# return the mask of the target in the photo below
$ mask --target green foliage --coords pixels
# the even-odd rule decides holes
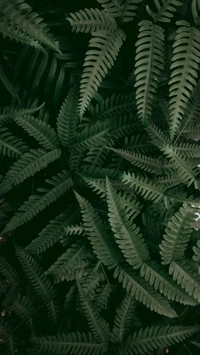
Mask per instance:
[[[104,0],[86,1],[79,7],[78,2],[55,1],[1,0],[0,5],[1,62],[0,73],[0,163],[1,167],[0,188],[0,354],[73,354],[82,355],[146,354],[157,355],[169,351],[173,355],[193,353],[199,344],[200,261],[199,214],[200,103],[199,57],[200,47],[200,1],[158,0]]]

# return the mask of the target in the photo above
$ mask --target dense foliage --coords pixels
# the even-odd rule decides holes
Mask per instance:
[[[1,306],[0,329],[0,354],[77,354],[104,355],[160,354],[169,353],[179,355],[200,353],[200,237],[198,217],[200,213],[200,29],[200,0],[85,0],[81,2],[60,0],[0,0],[0,91],[0,163],[1,167],[0,188],[0,298]]]

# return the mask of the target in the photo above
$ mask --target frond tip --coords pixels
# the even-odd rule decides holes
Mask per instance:
[[[108,72],[114,64],[117,57],[120,49],[126,37],[125,33],[121,29],[117,29],[112,33],[106,30],[102,30],[93,33],[93,36],[89,43],[90,50],[86,54],[83,73],[81,78],[80,93],[80,100],[79,111],[81,118],[98,88]]]

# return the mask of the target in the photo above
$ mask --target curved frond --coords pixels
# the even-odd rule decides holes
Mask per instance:
[[[177,316],[175,311],[171,307],[165,298],[164,298],[158,293],[144,280],[135,272],[137,271],[130,270],[130,271],[121,266],[117,266],[114,271],[114,277],[118,279],[122,284],[123,288],[125,288],[128,293],[137,300],[142,303],[148,308],[152,311],[154,311],[159,314],[164,315],[168,317],[173,318]]]
[[[86,54],[83,73],[81,78],[80,89],[80,101],[79,110],[81,118],[98,88],[104,78],[113,65],[118,55],[120,49],[126,36],[124,32],[120,29],[116,29],[112,34],[110,31],[102,30],[93,33],[93,36],[89,43],[89,48],[91,48]]]
[[[138,116],[145,123],[151,114],[153,105],[155,100],[158,86],[158,81],[164,68],[164,31],[161,27],[156,25],[149,21],[143,21],[139,23],[140,28],[139,29],[138,41],[136,43],[135,69],[135,73],[136,101]]]
[[[137,153],[126,150],[121,149],[107,148],[110,150],[114,152],[120,156],[128,161],[135,166],[139,167],[140,168],[145,171],[159,175],[160,174],[162,174],[162,166],[161,161],[160,161],[157,159],[149,157],[140,153]]]
[[[67,226],[72,224],[76,216],[78,212],[79,214],[79,209],[75,209],[71,208],[73,209],[69,209],[65,212],[60,214],[52,220],[49,223],[39,234],[37,238],[33,240],[30,244],[25,247],[25,251],[32,254],[39,254],[46,251],[49,248],[59,241],[60,237],[64,235],[63,227]]]
[[[133,222],[133,217],[135,213],[135,207],[132,211],[130,204],[128,209],[126,204],[123,204],[123,200],[120,199],[120,195],[118,195],[107,178],[106,185],[107,194],[108,214],[110,224],[111,228],[115,235],[116,241],[124,256],[128,263],[135,269],[140,267],[144,261],[148,260],[149,256],[148,250],[145,244],[143,237],[140,232],[140,230]]]
[[[19,246],[15,245],[16,254],[27,276],[27,277],[33,286],[38,295],[45,301],[51,299],[51,297],[55,297],[56,293],[53,286],[47,276],[45,276],[43,271],[39,264],[34,260],[32,256],[27,253],[20,247]]]
[[[122,21],[124,22],[128,22],[132,21],[136,14],[135,11],[137,10],[138,6],[139,3],[143,1],[141,0],[125,0],[122,4],[122,15],[121,13]]]
[[[151,200],[157,202],[163,197],[164,192],[166,189],[161,185],[154,183],[153,183],[147,178],[146,178],[139,176],[134,175],[136,174],[130,173],[123,173],[122,178],[122,183],[127,184],[131,187],[142,196],[146,199]]]
[[[54,279],[58,282],[64,277],[65,280],[72,280],[71,275],[73,275],[73,277],[77,269],[80,275],[81,268],[82,270],[82,274],[84,274],[85,268],[85,262],[87,259],[91,259],[91,253],[89,249],[88,251],[88,245],[82,240],[77,240],[75,244],[74,242],[61,256],[57,258],[56,262],[45,272],[45,274],[50,275],[52,275]]]
[[[72,187],[73,183],[70,175],[65,171],[61,172],[57,174],[59,175],[52,177],[51,181],[50,179],[46,180],[50,185],[53,185],[53,188],[49,189],[38,189],[37,192],[43,192],[43,194],[31,195],[28,200],[24,202],[24,204],[20,207],[18,211],[11,219],[3,231],[3,233],[17,228],[29,221],[48,206],[55,201],[64,194]]]
[[[181,303],[185,305],[190,305],[194,306],[197,304],[194,300],[194,299],[189,297],[175,282],[173,282],[165,270],[160,267],[159,266],[159,265],[153,262],[149,262],[148,264],[146,263],[143,264],[140,270],[140,275],[145,278],[146,281],[157,290],[162,294],[169,300],[175,301]]]
[[[84,227],[89,240],[92,245],[94,253],[96,254],[98,259],[105,265],[111,268],[115,267],[117,265],[117,261],[119,257],[119,253],[117,252],[116,247],[113,240],[108,232],[105,228],[98,214],[90,203],[85,199],[75,192],[75,195],[79,203],[81,209]]]
[[[188,22],[184,21],[178,21],[177,23],[180,27],[177,29],[175,41],[173,45],[173,52],[171,68],[172,70],[171,74],[171,78],[169,82],[169,93],[170,99],[169,106],[170,118],[169,116],[170,124],[170,135],[172,140],[175,135],[181,121],[183,117],[193,89],[196,85],[198,76],[199,65],[200,55],[200,31],[196,28],[192,27]]]
[[[163,237],[163,241],[160,245],[160,252],[162,259],[162,264],[166,265],[171,263],[171,261],[180,259],[184,256],[184,252],[189,242],[191,233],[193,229],[195,220],[195,213],[198,209],[194,210],[190,205],[184,204],[179,210],[179,211],[175,213],[169,221]]]
[[[109,135],[110,123],[107,121],[100,122],[98,121],[95,123],[90,125],[86,125],[84,129],[79,133],[77,134],[76,141],[70,148],[72,151],[75,150],[79,152],[82,150],[85,150],[89,148],[94,148],[95,146],[99,146],[105,142],[105,138]]]
[[[70,22],[73,31],[78,32],[90,33],[95,32],[101,30],[108,30],[112,32],[113,31],[117,28],[117,25],[115,19],[109,14],[104,11],[97,8],[91,8],[89,9],[85,8],[74,13],[70,13],[68,18],[66,19]]]
[[[122,12],[122,0],[97,0],[102,6],[107,13],[114,17],[118,17],[121,16]]]
[[[49,151],[43,149],[39,149],[35,150],[33,149],[28,152],[23,154],[22,157],[13,164],[5,176],[0,186],[0,194],[5,193],[12,189],[13,186],[19,184],[25,180],[29,177],[34,175],[37,172],[43,169],[49,165],[49,164],[57,159],[59,159],[61,154],[61,150],[56,148],[56,149]]]
[[[133,297],[128,293],[127,293],[121,303],[119,307],[117,308],[116,313],[114,320],[114,324],[113,329],[111,336],[111,341],[115,343],[121,343],[126,335],[130,330],[133,320],[135,316],[136,302],[135,298]]]
[[[121,94],[114,94],[94,106],[95,107],[91,106],[89,108],[90,114],[91,112],[92,117],[99,119],[114,118],[124,115],[128,113],[135,112],[134,94],[123,94],[119,93]]]
[[[59,142],[56,133],[52,127],[40,119],[38,119],[32,116],[28,115],[24,115],[20,117],[16,117],[15,122],[27,132],[30,136],[34,137],[43,148],[47,150],[52,150],[59,147]]]
[[[161,1],[154,0],[155,5],[157,10],[157,13],[154,13],[147,4],[146,7],[146,9],[149,15],[153,18],[155,22],[170,22],[174,15],[174,14],[177,10],[176,6],[177,7],[184,5],[183,4],[182,0],[159,0]]]
[[[51,49],[60,53],[59,47],[58,43],[49,32],[49,29],[40,16],[35,12],[33,12],[31,7],[26,3],[22,0],[20,1],[8,2],[4,0],[1,1],[0,10],[1,15],[0,30],[4,38],[8,37],[12,40],[33,46],[40,49],[42,44]]]
[[[4,86],[14,99],[15,98],[18,102],[19,103],[20,103],[20,99],[12,84],[5,73],[3,69],[0,64],[0,80],[3,84]]]
[[[18,157],[24,153],[29,150],[28,146],[20,139],[12,135],[8,129],[6,128],[1,128],[0,137],[0,153],[9,157],[14,158]]]
[[[44,352],[53,352],[59,355],[69,353],[76,355],[102,355],[106,352],[107,348],[107,343],[99,343],[91,333],[87,334],[78,332],[72,333],[55,335],[51,336],[34,338],[31,339],[31,343],[36,346],[39,351]]]
[[[68,94],[60,109],[57,120],[57,129],[59,138],[62,145],[68,147],[75,142],[76,135],[76,131],[78,120],[77,99],[78,101],[78,91],[76,86],[73,86],[68,93]]]
[[[199,275],[200,273],[200,241],[198,241],[197,244],[197,246],[194,246],[193,249],[194,253],[193,260],[197,262],[198,262],[199,266]]]
[[[137,331],[132,335],[128,337],[126,341],[121,345],[119,347],[119,353],[123,355],[142,354],[140,355],[148,354],[155,349],[163,348],[171,346],[177,343],[181,342],[200,330],[199,326],[195,325],[196,326],[172,326],[168,325],[163,327],[157,326],[148,327],[144,329],[141,329]]]
[[[169,274],[173,276],[173,280],[177,282],[177,284],[184,288],[186,292],[196,300],[198,300],[199,303],[200,301],[200,277],[198,273],[198,271],[196,267],[192,262],[188,262],[187,260],[182,261],[182,260],[177,261],[179,262],[172,261],[169,267]]]
[[[89,326],[91,331],[94,335],[97,340],[101,343],[105,343],[108,341],[109,335],[109,327],[108,323],[104,320],[102,316],[100,316],[94,307],[91,303],[85,296],[82,290],[82,288],[80,283],[77,279],[77,284],[79,292],[79,296],[81,301],[81,304]]]

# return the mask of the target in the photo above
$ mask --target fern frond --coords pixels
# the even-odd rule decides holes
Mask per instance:
[[[199,266],[199,275],[200,273],[200,241],[198,241],[197,244],[197,246],[194,246],[193,249],[194,253],[193,258],[194,261],[198,262]]]
[[[131,270],[127,270],[121,266],[117,266],[114,271],[114,277],[118,279],[122,284],[123,288],[125,288],[128,293],[137,300],[142,303],[152,311],[154,311],[159,314],[167,316],[172,318],[177,316],[175,311],[171,308],[168,302],[158,293],[144,280],[136,273],[136,271]]]
[[[34,311],[34,307],[30,299],[25,296],[22,296],[20,293],[18,296],[9,308],[10,311],[13,312],[18,316],[23,319],[31,317]]]
[[[76,129],[78,121],[78,117],[77,104],[78,96],[77,87],[73,86],[68,93],[68,94],[60,109],[57,120],[57,129],[59,138],[62,145],[68,147],[75,142],[76,134]]]
[[[162,167],[161,162],[157,159],[149,157],[145,155],[139,153],[131,152],[127,150],[120,149],[108,148],[110,150],[114,152],[128,161],[135,166],[139,167],[140,168],[145,171],[158,175],[162,174]]]
[[[135,111],[135,107],[134,98],[133,94],[113,94],[112,96],[108,97],[104,100],[99,103],[95,106],[90,106],[89,108],[90,114],[91,112],[92,117],[99,119],[114,118],[130,113]]]
[[[122,4],[122,12],[121,16],[122,18],[122,22],[128,22],[132,21],[136,14],[135,11],[137,10],[138,6],[138,4],[143,0],[125,0]]]
[[[51,179],[46,180],[49,184],[54,185],[52,189],[38,189],[38,191],[42,190],[43,193],[45,190],[45,194],[31,195],[28,200],[24,202],[24,204],[20,207],[18,212],[13,216],[3,231],[3,233],[17,228],[29,221],[41,211],[45,209],[48,206],[55,201],[64,194],[71,188],[73,183],[69,174],[65,171],[64,171],[56,176],[52,177],[52,181]]]
[[[40,49],[40,45],[44,45],[53,50],[61,54],[58,43],[49,32],[49,30],[47,26],[42,19],[36,12],[32,12],[32,8],[26,3],[22,0],[23,1],[6,2],[8,1],[3,0],[0,6],[1,18],[0,31],[3,35],[3,38],[8,37],[12,40],[20,41],[22,43],[31,45]]]
[[[24,153],[29,150],[28,146],[20,139],[16,137],[11,135],[10,131],[6,128],[1,128],[0,139],[0,153],[9,157],[14,158],[18,157]]]
[[[105,139],[109,134],[109,130],[110,126],[109,122],[106,121],[102,122],[97,121],[96,123],[90,125],[86,125],[84,129],[79,133],[77,134],[76,141],[70,148],[72,151],[75,150],[79,152],[82,150],[85,150],[92,147],[99,146],[104,143]]]
[[[169,101],[170,123],[170,133],[171,139],[173,139],[185,112],[188,103],[191,95],[192,91],[196,84],[196,80],[198,77],[198,65],[200,57],[200,33],[198,29],[191,27],[189,23],[185,21],[178,21],[177,23],[180,27],[177,29],[175,41],[173,45],[173,52],[171,68],[172,69],[171,76],[169,83],[170,88],[169,89],[170,103]]]
[[[169,140],[169,139],[154,123],[150,122],[146,125],[145,124],[145,129],[148,133],[149,137],[150,137],[153,144],[160,149],[161,149],[166,146],[166,145],[170,143]]]
[[[188,244],[194,226],[195,216],[195,209],[185,203],[179,210],[179,211],[175,213],[169,221],[163,237],[163,241],[160,245],[160,254],[162,258],[162,264],[166,265],[171,263],[171,261],[181,259]]]
[[[60,158],[61,153],[60,149],[56,148],[56,149],[49,151],[42,149],[38,149],[36,150],[32,149],[28,152],[22,155],[22,157],[13,164],[0,185],[0,194],[3,194],[7,192],[12,189],[15,185],[19,184],[25,180],[29,177],[34,175],[35,173],[48,166],[52,162]]]
[[[89,168],[89,166],[93,169],[103,166],[108,156],[109,152],[106,148],[107,147],[113,147],[115,143],[113,139],[108,136],[104,136],[97,146],[90,148],[91,149],[87,152],[86,157],[84,160],[84,162],[89,163],[88,166]]]
[[[98,259],[105,265],[111,268],[116,267],[119,253],[116,251],[116,247],[111,237],[108,233],[103,224],[98,214],[90,203],[85,199],[78,194],[79,193],[74,192],[77,199],[79,203],[81,209],[84,227],[89,240],[92,245],[94,253],[96,254]]]
[[[31,283],[38,295],[45,301],[49,300],[53,297],[55,297],[56,293],[54,288],[49,279],[44,274],[44,272],[38,263],[34,260],[32,256],[27,253],[20,247],[16,245],[15,246],[16,254],[20,262],[27,277]]]
[[[137,192],[143,197],[150,200],[157,202],[163,197],[164,192],[166,189],[161,185],[153,183],[147,178],[146,178],[139,176],[134,175],[136,174],[130,173],[123,173],[122,178],[122,183],[127,184]]]
[[[121,16],[122,12],[122,0],[97,0],[102,6],[107,13],[114,17],[118,17]]]
[[[101,343],[97,342],[94,336],[90,333],[86,334],[85,333],[75,332],[77,333],[72,333],[55,335],[51,336],[43,337],[32,338],[31,343],[36,346],[37,349],[41,352],[53,352],[59,355],[69,353],[77,355],[102,355],[106,352],[107,348],[107,343]]]
[[[130,330],[135,314],[136,304],[136,300],[131,295],[127,293],[121,303],[119,307],[117,308],[116,313],[114,320],[114,324],[113,329],[111,336],[111,341],[115,343],[121,343],[126,335]]]
[[[187,158],[182,155],[176,151],[176,149],[171,146],[166,146],[163,150],[164,152],[170,160],[176,169],[178,174],[179,179],[188,186],[190,186],[193,182],[196,189],[197,187],[198,189],[199,183],[197,179],[197,175],[200,173],[196,167],[192,167],[188,162]]]
[[[80,225],[72,225],[64,227],[64,230],[67,235],[83,235],[85,231],[84,232],[84,228],[82,224]],[[61,238],[61,242],[64,246],[65,242],[65,238],[63,238],[62,240]]]
[[[140,232],[140,230],[133,222],[133,217],[135,213],[135,207],[132,211],[130,204],[128,210],[127,207],[120,198],[120,195],[118,195],[107,178],[106,183],[107,197],[108,211],[108,215],[111,228],[115,235],[116,241],[124,256],[128,263],[135,269],[140,267],[144,261],[148,260],[149,256],[148,250],[145,244],[143,237]]]
[[[172,261],[169,267],[169,274],[173,276],[173,280],[177,282],[177,284],[184,288],[186,292],[196,300],[200,301],[200,277],[198,273],[198,271],[196,267],[192,262],[188,262],[187,260],[182,261],[182,260],[177,261],[179,262]]]
[[[70,23],[74,32],[79,32],[90,33],[95,32],[101,30],[108,30],[112,32],[113,31],[117,28],[117,25],[115,19],[109,14],[104,11],[97,8],[91,8],[89,9],[85,8],[85,9],[77,11],[77,12],[68,14],[71,17],[67,17],[67,19]]]
[[[175,283],[170,278],[165,270],[159,267],[159,265],[153,262],[149,262],[148,264],[146,263],[143,264],[140,270],[140,275],[145,278],[146,281],[157,290],[162,294],[169,300],[175,301],[181,303],[185,305],[190,305],[195,306],[197,303],[191,298]]]
[[[174,14],[177,10],[176,6],[177,7],[184,5],[183,4],[182,0],[181,1],[175,0],[160,0],[160,2],[155,0],[154,1],[157,11],[157,13],[154,13],[147,4],[146,7],[146,9],[149,15],[153,18],[155,22],[170,22],[174,15]]]
[[[0,80],[3,84],[4,86],[14,99],[15,98],[18,102],[19,103],[20,103],[20,99],[17,93],[12,84],[5,73],[1,65],[0,66]],[[0,26],[0,30],[1,32],[1,28]]]
[[[158,85],[158,81],[164,68],[164,30],[159,26],[155,25],[149,21],[143,21],[139,23],[140,28],[139,29],[138,41],[136,43],[135,70],[135,79],[136,81],[134,86],[136,87],[136,101],[138,116],[145,123],[151,114],[154,101],[156,96]]]
[[[101,285],[100,287],[96,289],[96,295],[94,303],[94,308],[100,313],[103,309],[107,309],[109,298],[112,292],[112,288],[110,284],[108,283]]]
[[[77,279],[77,284],[79,292],[79,295],[84,312],[89,326],[91,331],[94,335],[96,340],[101,343],[105,343],[108,341],[109,335],[109,326],[107,322],[100,316],[92,304],[87,299],[82,291],[81,285],[79,281]]]
[[[90,259],[91,258],[91,254],[89,250],[88,249],[88,245],[82,240],[77,240],[77,242],[71,245],[72,246],[67,249],[67,251],[62,254],[56,261],[45,273],[45,274],[49,275],[53,275],[53,276],[57,281],[62,279],[63,275],[67,280],[67,276],[70,279],[71,274],[77,269],[84,268],[85,263],[84,263],[86,259]]]
[[[120,29],[116,29],[113,33],[105,30],[98,31],[93,33],[93,36],[89,43],[89,48],[91,48],[86,54],[83,73],[81,78],[80,89],[80,100],[79,111],[81,118],[98,88],[104,78],[113,65],[118,55],[120,49],[126,36],[124,32]]]
[[[199,158],[200,156],[200,146],[196,144],[182,143],[180,143],[176,145],[176,150],[178,153],[179,154],[185,156],[183,157],[192,158]]]
[[[49,248],[59,241],[60,237],[64,235],[63,228],[64,227],[70,225],[74,220],[79,211],[76,207],[75,211],[74,209],[69,209],[65,212],[60,214],[52,220],[47,225],[39,234],[37,238],[33,240],[30,244],[25,247],[25,251],[32,254],[39,254],[46,251],[48,247]]]
[[[27,132],[30,136],[34,137],[43,148],[47,150],[52,150],[59,147],[59,143],[58,138],[55,131],[52,127],[41,120],[29,115],[25,115],[23,116],[15,118],[15,122]]]
[[[125,355],[139,354],[143,355],[148,354],[155,349],[163,348],[171,346],[177,343],[181,342],[200,330],[199,326],[195,325],[196,326],[168,326],[163,327],[157,326],[148,327],[143,329],[142,328],[134,333],[133,335],[129,336],[125,342],[119,346],[119,354]]]
[[[8,286],[9,284],[17,286],[17,285],[19,282],[19,277],[15,269],[2,257],[0,257],[0,273],[7,281]]]

